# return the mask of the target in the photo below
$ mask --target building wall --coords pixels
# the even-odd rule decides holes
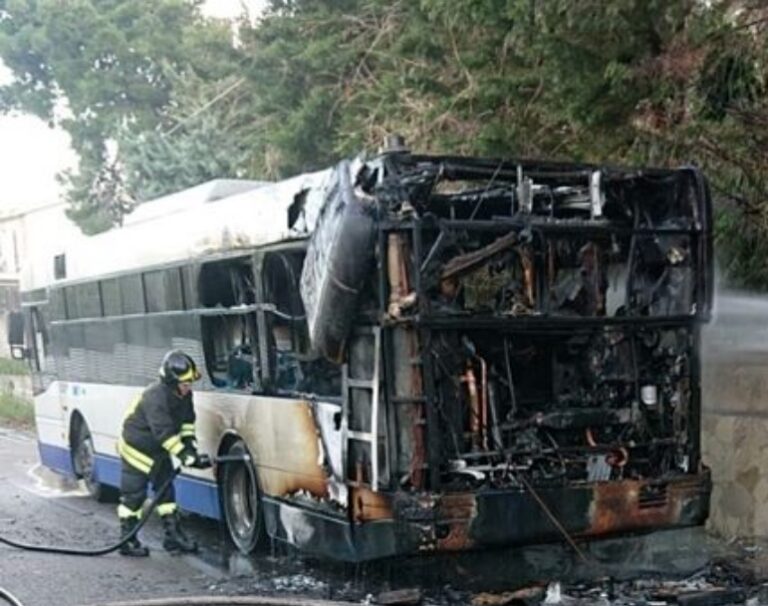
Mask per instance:
[[[76,243],[86,239],[78,227],[66,217],[65,211],[67,207],[65,203],[55,203],[26,213],[22,218],[21,239],[21,283],[22,289],[28,284],[36,284],[53,282],[54,277],[53,260],[54,256],[62,254],[73,247]]]
[[[7,316],[9,311],[18,310],[20,306],[19,287],[19,278],[21,269],[23,238],[23,216],[13,213],[8,216],[0,217],[0,357],[10,357],[10,351],[7,341]]]
[[[709,525],[713,530],[727,537],[768,536],[768,298],[729,295],[718,298],[716,320],[704,330],[703,365],[703,390],[702,445],[704,462],[712,469],[713,485],[712,504]]]
[[[11,357],[7,341],[7,316],[9,311],[20,309],[19,291],[26,275],[53,278],[53,256],[62,252],[75,241],[84,238],[78,227],[65,216],[66,203],[53,203],[21,211],[10,211],[0,215],[0,357]]]

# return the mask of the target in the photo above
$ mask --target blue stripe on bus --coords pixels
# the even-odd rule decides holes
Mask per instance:
[[[51,469],[65,475],[75,477],[70,450],[66,448],[43,443],[38,441],[38,447],[41,463]]]
[[[174,483],[176,494],[176,501],[183,510],[218,520],[222,518],[219,501],[218,489],[216,483],[186,476],[178,476]],[[96,454],[94,475],[99,482],[119,487],[121,470],[121,460],[115,456]]]
[[[221,520],[222,516],[220,506],[218,488],[216,483],[196,478],[180,476],[175,482],[176,492],[176,500],[181,508],[213,519]]]
[[[115,456],[110,456],[98,454],[94,454],[94,477],[98,482],[110,485],[119,488],[120,484],[121,467],[119,458]]]
[[[222,519],[222,515],[219,500],[218,488],[215,482],[200,479],[186,476],[179,476],[174,483],[176,491],[176,500],[180,507],[187,511],[218,520]],[[69,476],[75,476],[69,449],[62,447],[38,442],[41,462],[47,467]],[[97,481],[119,488],[120,481],[121,463],[119,458],[115,456],[96,454],[94,458],[94,475]]]

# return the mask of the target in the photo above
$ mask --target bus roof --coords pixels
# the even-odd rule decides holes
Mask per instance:
[[[65,250],[66,276],[61,282],[77,281],[100,276],[240,249],[246,250],[286,240],[306,237],[310,228],[304,220],[289,228],[288,211],[297,194],[309,189],[308,199],[321,203],[322,190],[330,170],[306,173],[279,182],[227,181],[214,185],[204,184],[142,205],[126,220],[124,225],[93,236],[78,238]],[[44,287],[54,282],[54,262],[50,251],[46,251],[45,257],[31,260],[22,277],[22,290],[31,290]]]

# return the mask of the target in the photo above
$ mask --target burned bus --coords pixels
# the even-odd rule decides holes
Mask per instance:
[[[85,479],[97,497],[117,483],[119,465],[114,449],[122,410],[155,374],[163,352],[177,346],[194,356],[206,372],[195,393],[200,449],[213,453],[248,452],[252,460],[209,471],[185,471],[177,481],[179,504],[187,510],[223,520],[237,548],[248,553],[269,537],[330,558],[359,561],[395,555],[585,538],[703,523],[709,510],[710,476],[700,457],[700,330],[711,311],[713,278],[711,204],[706,180],[697,169],[630,169],[582,164],[419,155],[399,148],[369,159],[346,160],[332,169],[253,189],[95,237],[67,276],[24,292],[28,355],[37,372],[36,410],[41,458],[50,467]]]

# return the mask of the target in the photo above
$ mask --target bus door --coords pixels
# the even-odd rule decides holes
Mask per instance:
[[[51,380],[50,356],[50,346],[47,321],[47,304],[34,304],[25,306],[23,315],[19,317],[24,335],[23,342],[23,351],[20,356],[13,352],[15,346],[11,345],[14,357],[26,357],[30,366],[32,381],[33,393],[37,394],[45,390]]]
[[[46,304],[23,304],[23,311],[13,311],[8,314],[8,342],[11,352],[11,357],[16,360],[27,360],[32,377],[33,389],[35,393],[41,391],[46,383],[42,377],[46,373],[48,349],[48,329],[46,321],[45,310]]]

